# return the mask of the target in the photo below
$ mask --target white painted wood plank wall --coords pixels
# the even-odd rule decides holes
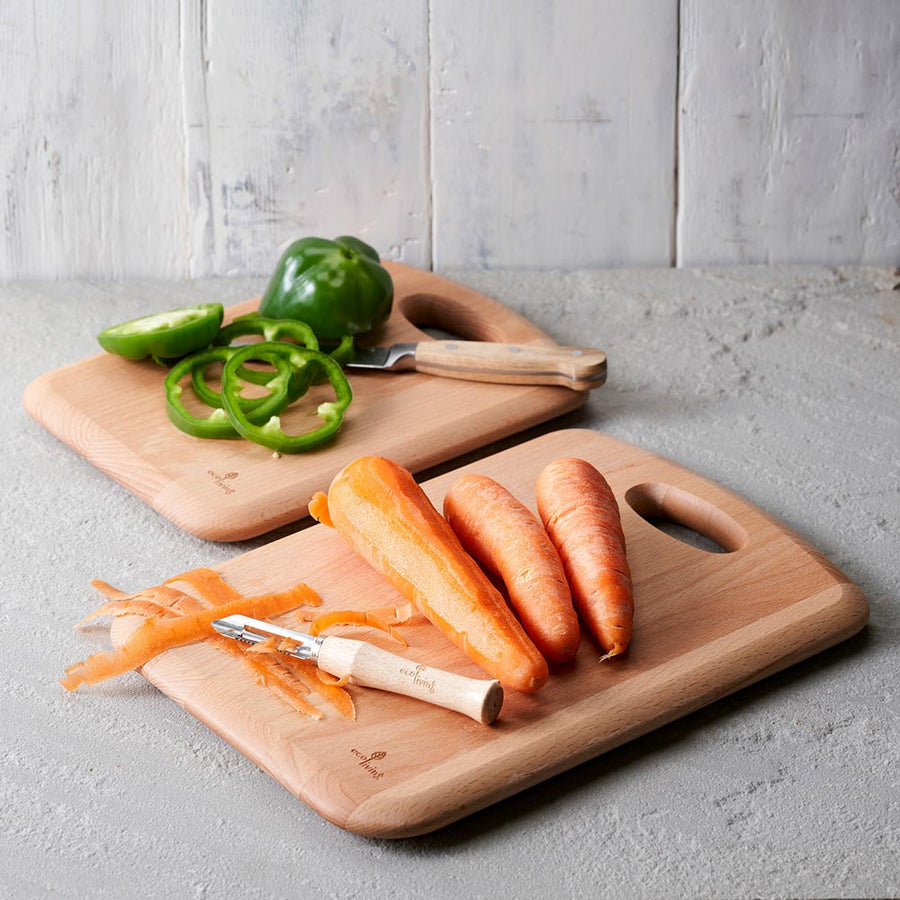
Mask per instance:
[[[827,263],[900,264],[900,0],[758,0],[728,4],[711,0],[682,0],[679,161],[678,263],[685,266],[707,263]]]
[[[0,4],[0,159],[4,178],[0,278],[266,275],[285,244],[299,235],[353,233],[369,241],[385,256],[426,268],[626,266],[793,262],[900,264],[900,0],[636,0],[627,4],[610,0],[272,0],[245,3],[197,0],[150,4],[132,0]]]

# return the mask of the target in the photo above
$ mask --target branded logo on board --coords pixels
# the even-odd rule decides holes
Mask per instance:
[[[225,493],[230,495],[234,493],[235,489],[228,484],[228,482],[238,477],[239,473],[232,471],[221,475],[212,470],[207,470],[207,474],[220,489]]]
[[[375,780],[381,779],[385,774],[384,770],[374,765],[374,762],[385,758],[387,755],[387,751],[378,751],[369,754],[354,748],[350,752],[358,761],[357,765],[369,774]]]

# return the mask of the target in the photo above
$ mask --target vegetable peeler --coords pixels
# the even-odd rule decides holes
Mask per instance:
[[[273,637],[283,639],[278,651],[294,657],[312,661],[322,670],[339,678],[348,677],[350,683],[384,690],[422,700],[441,707],[461,713],[484,724],[490,724],[498,717],[503,701],[503,689],[498,681],[474,679],[416,663],[362,641],[331,636],[312,636],[242,615],[233,615],[212,622],[212,626],[220,635],[255,645]]]

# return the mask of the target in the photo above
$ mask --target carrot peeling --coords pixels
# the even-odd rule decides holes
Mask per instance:
[[[126,600],[115,600],[103,605],[75,624],[74,628],[78,629],[99,618],[104,617],[116,618],[128,615],[138,615],[147,616],[159,614],[166,611],[166,607],[162,604],[148,598],[133,597]]]
[[[303,584],[287,591],[246,598],[235,592],[236,596],[224,603],[193,611],[173,618],[146,617],[119,648],[95,654],[66,669],[66,676],[60,681],[67,690],[74,690],[84,684],[96,684],[139,667],[164,651],[204,639],[209,636],[212,620],[234,614],[243,614],[258,618],[263,618],[281,613],[302,604],[319,605],[322,599],[311,589]],[[154,592],[178,594],[182,597],[186,595],[166,586],[159,586]]]
[[[247,612],[246,603],[254,603],[262,598],[245,598],[213,569],[199,568],[182,574],[164,583],[133,594],[126,593],[100,580],[92,581],[93,586],[110,601],[86,617],[79,625],[101,616],[137,615],[148,621],[183,622],[172,634],[180,646],[183,639],[184,617],[195,617],[187,625],[188,631],[196,627],[198,632],[195,638],[238,659],[257,684],[264,686],[292,710],[312,719],[322,719],[323,712],[305,697],[313,692],[328,702],[345,718],[356,720],[355,707],[351,696],[344,688],[345,681],[324,680],[314,663],[277,654],[288,643],[275,638],[249,648],[232,640],[208,633],[206,628],[195,624],[212,612],[213,618],[229,614],[224,607],[240,603],[240,612]],[[71,690],[83,683],[94,683],[118,673],[123,655],[134,654],[133,634],[119,650],[108,654],[98,654],[71,668],[63,683]],[[321,604],[321,597],[306,586],[300,585],[285,591],[264,595],[264,607],[272,614],[285,608],[294,608],[295,614],[300,615],[299,602],[314,607]],[[197,597],[173,586],[184,585],[197,592]],[[86,664],[95,681],[84,678]]]
[[[91,581],[91,585],[97,589],[102,594],[112,600],[121,601],[133,599],[136,595],[123,592],[104,581],[97,579]]]
[[[542,470],[537,480],[537,505],[542,521],[562,560],[577,610],[606,653],[604,659],[624,653],[631,639],[633,622],[633,589],[618,505],[611,488],[599,471],[584,459],[562,458],[553,461]]]
[[[394,623],[372,611],[354,610],[335,610],[315,617],[309,625],[309,634],[317,636],[326,629],[338,626],[350,626],[355,625],[372,627],[386,633],[404,646],[408,646],[408,642],[396,629]]]

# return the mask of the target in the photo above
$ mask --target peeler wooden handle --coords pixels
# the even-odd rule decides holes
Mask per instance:
[[[498,681],[474,679],[416,663],[362,641],[326,636],[318,649],[317,662],[319,668],[339,678],[348,677],[351,683],[401,694],[461,713],[484,724],[490,724],[497,718],[504,700],[503,689]]]

